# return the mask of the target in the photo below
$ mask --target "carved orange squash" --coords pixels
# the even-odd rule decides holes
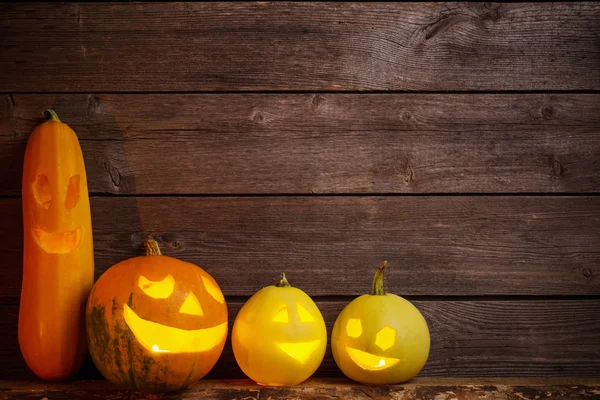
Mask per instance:
[[[42,379],[59,380],[73,375],[81,366],[86,355],[85,308],[87,297],[93,285],[94,267],[91,219],[86,174],[83,157],[76,134],[69,126],[61,122],[53,110],[47,110],[52,118],[38,126],[30,136],[25,155],[22,185],[22,200],[24,235],[23,277],[18,328],[19,343],[24,358],[31,370]]]

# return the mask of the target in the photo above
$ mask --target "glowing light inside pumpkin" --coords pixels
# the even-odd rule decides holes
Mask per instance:
[[[225,300],[223,295],[220,289],[211,280],[204,276],[200,276],[206,289],[211,296],[218,302],[224,305],[225,301]]]
[[[288,310],[286,305],[283,305],[282,307],[273,318],[273,322],[288,323],[289,321],[289,315]]]
[[[175,285],[175,281],[172,275],[170,274],[160,281],[151,281],[142,275],[141,274],[138,281],[138,285],[146,295],[156,299],[164,299],[169,297],[173,293]]]
[[[356,363],[360,368],[371,371],[376,371],[392,367],[400,361],[399,359],[383,357],[372,354],[356,349],[346,346],[346,350],[352,361]]]
[[[304,323],[313,322],[314,322],[314,318],[308,310],[301,305],[297,303],[297,311],[300,321]]]
[[[202,316],[204,315],[204,313],[200,303],[197,298],[194,294],[190,292],[186,298],[184,302],[179,311],[182,313],[191,315]]]
[[[321,341],[322,340],[318,339],[313,341],[308,342],[288,343],[277,343],[278,347],[289,356],[297,360],[302,364],[306,363],[306,362],[318,347]]]
[[[396,340],[396,330],[388,326],[386,326],[379,331],[376,336],[375,344],[384,351],[389,349],[395,344]]]
[[[43,174],[39,174],[36,179],[32,186],[33,194],[35,199],[41,207],[48,210],[51,205],[52,201],[51,189],[47,175]]]
[[[221,324],[210,328],[194,330],[185,330],[167,326],[154,322],[143,319],[136,314],[126,303],[123,307],[123,315],[126,323],[140,344],[149,351],[176,353],[202,352],[210,350],[219,344],[227,334],[227,322]]]
[[[33,236],[39,247],[48,253],[55,254],[66,254],[75,250],[80,244],[82,236],[82,228],[80,227],[72,231],[56,232],[48,232],[38,227],[32,229]]]
[[[168,353],[170,351],[166,350],[161,350],[156,344],[152,346],[152,351],[155,352],[162,353],[160,352],[164,353]]]
[[[70,210],[75,207],[79,200],[79,193],[80,175],[75,175],[70,178],[65,203],[65,209]]]
[[[349,319],[346,327],[346,331],[348,336],[353,338],[357,338],[361,336],[362,334],[362,325],[360,320],[358,319]]]

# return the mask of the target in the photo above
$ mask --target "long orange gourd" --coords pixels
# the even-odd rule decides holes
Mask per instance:
[[[93,284],[94,268],[91,219],[86,174],[83,157],[76,134],[69,126],[61,122],[53,110],[47,110],[51,118],[37,127],[30,136],[25,155],[22,185],[22,195],[24,234],[23,277],[18,328],[20,348],[24,358],[31,370],[42,379],[59,380],[72,376],[81,366],[87,353],[85,325],[85,311],[86,301]]]

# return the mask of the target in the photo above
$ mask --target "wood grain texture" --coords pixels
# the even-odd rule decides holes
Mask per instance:
[[[204,380],[184,391],[162,395],[146,395],[124,391],[104,381],[80,381],[69,383],[32,383],[16,381],[0,381],[0,400],[49,398],[56,400],[89,399],[104,399],[109,398],[115,400],[136,398],[141,399],[200,399],[223,400],[240,399],[253,400],[264,399],[301,400],[305,399],[326,400],[345,399],[343,400],[379,399],[420,400],[425,399],[448,400],[454,399],[469,400],[505,400],[546,398],[567,399],[595,399],[600,391],[600,381],[592,379],[467,379],[429,378],[417,378],[401,385],[370,387],[340,379],[311,379],[297,386],[280,388],[259,386],[247,380]]]
[[[247,296],[278,280],[281,272],[287,272],[290,282],[314,296],[359,295],[369,290],[373,272],[382,259],[390,260],[386,281],[389,291],[404,295],[600,295],[600,196],[539,197],[488,196],[330,197],[256,197],[143,197],[91,198],[97,276],[118,261],[141,254],[143,240],[150,234],[157,239],[165,253],[202,266],[219,281],[226,296]],[[0,271],[0,300],[14,303],[19,296],[22,261],[21,199],[2,199],[0,203],[0,251],[4,264]]]
[[[600,95],[511,95],[329,94],[307,95],[256,94],[216,95],[85,95],[6,95],[0,107],[0,175],[0,195],[20,194],[22,159],[29,134],[42,120],[41,111],[51,106],[78,133],[86,161],[90,191],[94,193],[128,194],[375,193],[421,193],[600,192]]]
[[[419,376],[492,377],[507,376],[536,377],[597,376],[600,369],[600,318],[600,300],[535,300],[531,301],[414,301],[428,322],[431,335],[431,350],[428,362]],[[4,374],[3,379],[34,379],[20,356],[16,333],[18,306],[0,306],[0,310],[5,316],[5,323],[0,326],[0,336],[3,340],[3,345],[0,349],[0,367]],[[227,379],[244,377],[234,358],[229,337],[224,352],[214,369],[208,375],[208,379]],[[335,319],[348,301],[317,301],[327,325],[329,338]],[[334,362],[329,345],[324,360],[315,377],[339,377],[343,375]],[[90,361],[78,375],[80,379],[101,378]],[[228,302],[230,329],[237,314],[243,303],[236,300]]]
[[[536,4],[443,3],[359,4],[254,2],[238,3],[223,2],[212,4],[185,3],[21,4],[0,4],[0,92],[173,91],[269,90],[579,90],[600,89],[600,5],[589,2]]]

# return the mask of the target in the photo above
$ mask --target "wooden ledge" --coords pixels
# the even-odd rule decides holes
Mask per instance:
[[[0,381],[0,399],[70,400],[75,399],[158,399],[269,399],[341,399],[348,400],[389,398],[406,400],[419,399],[451,400],[522,399],[600,399],[600,377],[598,378],[556,378],[546,379],[494,378],[482,379],[460,378],[417,378],[403,385],[383,386],[364,386],[345,379],[312,379],[298,386],[279,388],[258,386],[248,380],[205,380],[184,391],[160,395],[146,395],[125,391],[104,381],[77,381],[65,383],[26,382],[20,381]]]

